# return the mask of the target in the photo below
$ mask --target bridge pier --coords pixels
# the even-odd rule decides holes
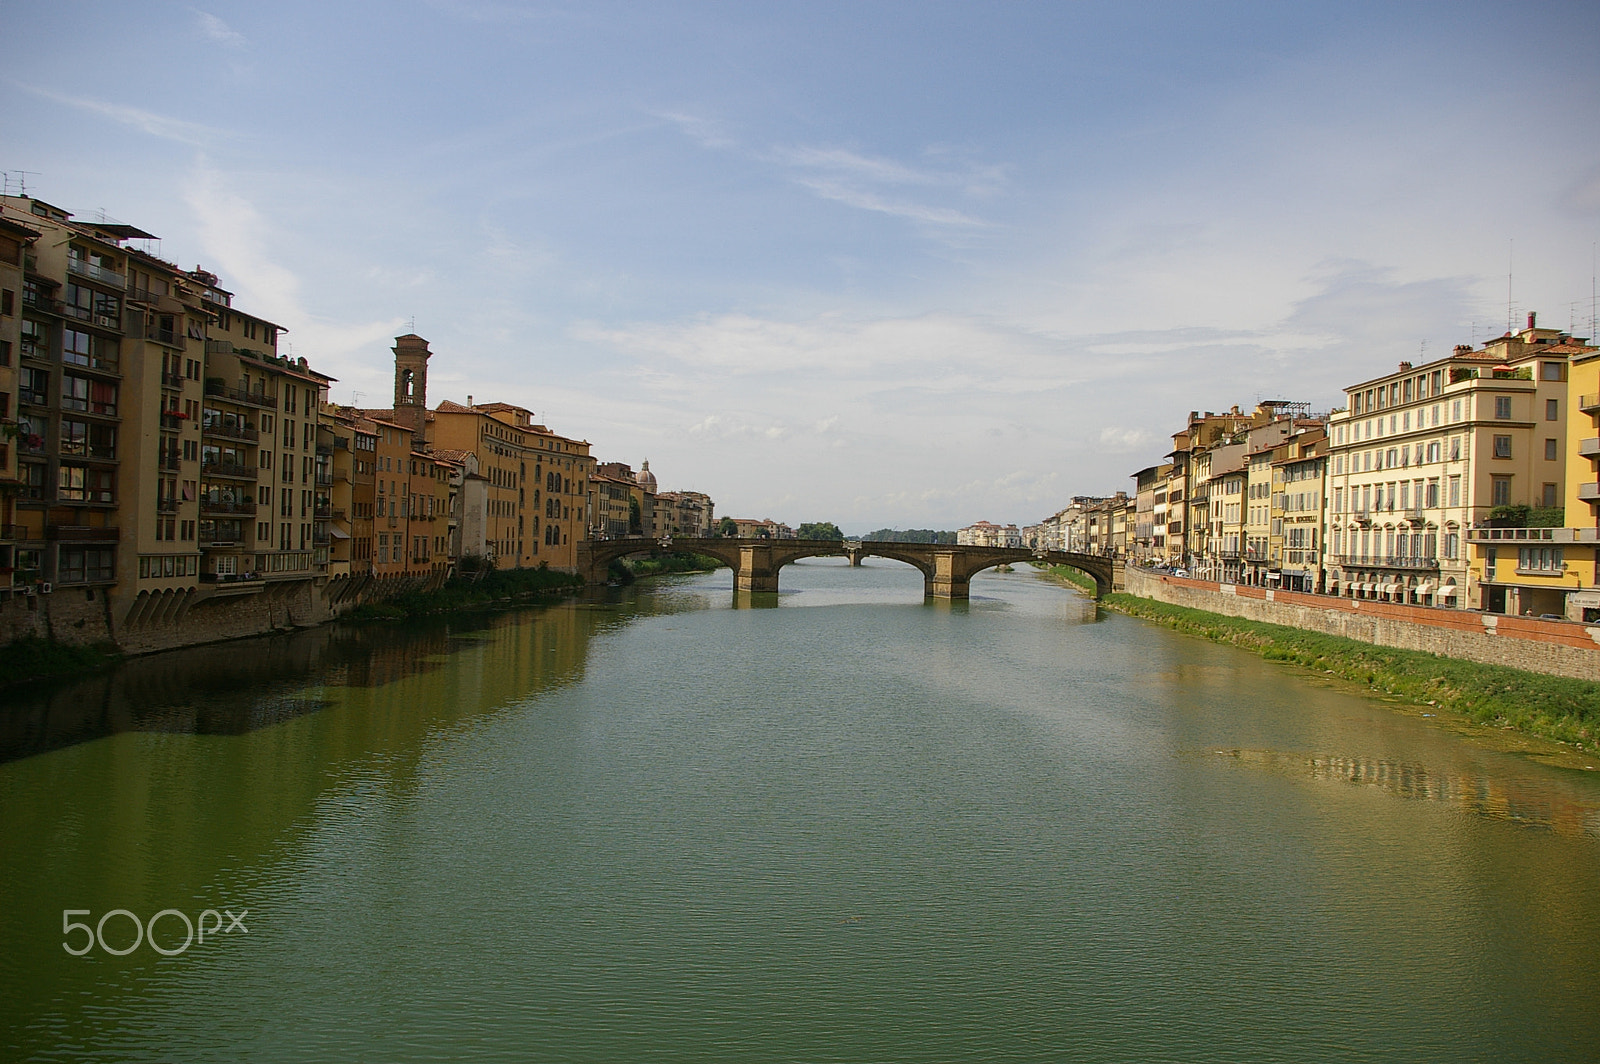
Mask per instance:
[[[933,551],[933,570],[924,574],[926,596],[947,599],[966,599],[970,597],[969,587],[970,575],[963,564],[964,558],[959,558],[956,551]]]
[[[774,565],[773,550],[770,545],[753,544],[740,546],[739,564],[735,576],[735,589],[744,592],[778,592],[778,566]]]

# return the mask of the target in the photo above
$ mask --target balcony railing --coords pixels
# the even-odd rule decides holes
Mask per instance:
[[[160,421],[162,428],[174,431],[180,430],[189,419],[186,414],[179,411],[166,410],[161,412]]]
[[[1430,570],[1439,568],[1439,559],[1406,555],[1339,555],[1338,562],[1341,566],[1356,568],[1376,568]]]
[[[224,420],[202,421],[202,434],[208,437],[218,437],[255,443],[259,441],[259,433],[250,423],[230,423]]]
[[[125,286],[125,278],[122,272],[97,265],[89,261],[68,257],[67,266],[68,273],[89,278],[93,280],[121,287]]]
[[[183,375],[179,373],[162,372],[161,377],[161,386],[171,389],[181,389],[185,379]]]
[[[253,480],[258,479],[259,472],[256,467],[232,462],[225,462],[212,460],[202,463],[202,471],[205,476],[219,476]]]
[[[219,380],[211,379],[206,381],[205,392],[208,396],[214,396],[237,402],[271,409],[277,407],[276,393],[252,392],[241,389],[229,387]]]
[[[315,485],[323,487],[331,487],[334,479],[331,473],[317,473],[314,477],[314,481]]]
[[[314,508],[313,515],[315,518],[326,519],[332,518],[334,512],[331,506],[323,505],[319,505]]]
[[[314,545],[325,546],[329,544],[331,537],[329,533],[323,532],[314,532],[312,536],[312,541]]]
[[[1578,452],[1581,457],[1593,459],[1600,456],[1600,437],[1592,437],[1579,440]]]
[[[1577,490],[1577,496],[1580,501],[1587,502],[1595,502],[1600,501],[1600,482],[1579,483]]]
[[[180,503],[179,499],[175,497],[158,497],[156,507],[157,514],[170,514],[178,512]]]
[[[1403,511],[1405,518],[1409,521],[1415,523],[1421,523],[1424,519],[1423,509],[1419,507],[1406,507]]]
[[[120,529],[116,527],[106,527],[67,525],[47,525],[45,530],[47,539],[62,542],[117,542],[120,538]]]
[[[158,468],[162,470],[171,471],[179,471],[181,468],[181,460],[180,455],[176,452],[171,452],[159,455],[158,462]]]
[[[224,501],[201,498],[200,503],[200,512],[204,515],[254,515],[257,511],[257,504],[253,501]]]
[[[1580,395],[1579,402],[1579,408],[1583,413],[1590,414],[1600,412],[1600,394],[1590,394],[1586,395]]]

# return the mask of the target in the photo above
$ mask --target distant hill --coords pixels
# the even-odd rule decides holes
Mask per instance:
[[[897,530],[884,528],[860,536],[862,541],[938,544],[954,544],[958,541],[956,532],[925,529]]]

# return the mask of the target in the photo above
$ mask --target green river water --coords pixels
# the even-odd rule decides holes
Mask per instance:
[[[1028,571],[977,577],[970,603],[923,602],[921,576],[903,565],[815,560],[784,569],[782,595],[736,604],[729,572],[663,579],[581,602],[399,625],[339,626],[134,660],[106,677],[8,695],[0,724],[0,1061],[1576,1061],[1600,1059],[1600,777],[1493,750],[1428,721],[1247,654],[1110,614]],[[170,909],[134,949],[134,925]],[[185,917],[208,930],[184,949]]]

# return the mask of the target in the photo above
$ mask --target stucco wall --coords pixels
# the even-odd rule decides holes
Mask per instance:
[[[1582,679],[1600,680],[1600,626],[1548,621],[1443,608],[1420,607],[1230,585],[1176,577],[1128,567],[1125,576],[1127,593],[1174,605],[1349,638],[1368,643]]]

